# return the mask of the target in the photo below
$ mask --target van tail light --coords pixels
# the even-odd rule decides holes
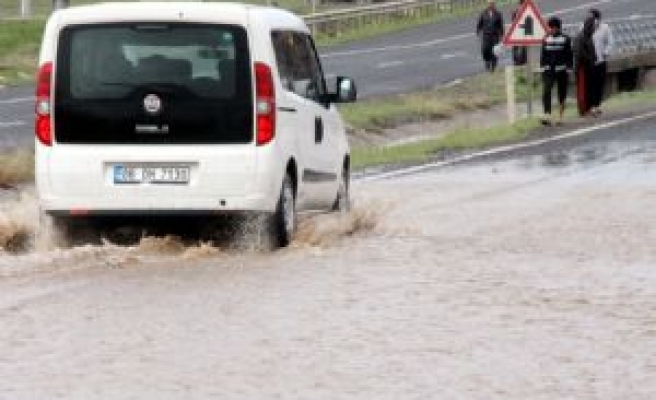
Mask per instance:
[[[44,145],[49,146],[52,144],[51,117],[51,94],[52,72],[53,63],[49,62],[42,65],[38,72],[36,90],[36,103],[35,110],[36,114],[35,127],[35,133],[38,140]]]
[[[272,141],[275,135],[276,110],[275,97],[275,90],[271,70],[269,66],[260,62],[255,62],[256,91],[256,106],[257,128],[257,145],[264,145]]]

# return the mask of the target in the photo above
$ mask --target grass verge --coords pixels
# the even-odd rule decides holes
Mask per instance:
[[[357,170],[369,167],[390,164],[421,163],[427,161],[440,153],[450,153],[456,151],[476,149],[517,141],[524,139],[529,135],[531,131],[540,125],[537,119],[532,118],[522,120],[511,126],[501,125],[484,129],[459,129],[443,137],[418,141],[399,145],[374,148],[353,148],[352,153],[353,168]]]
[[[14,84],[32,81],[34,77],[37,55],[44,24],[44,20],[14,21],[16,20],[0,22],[0,85],[5,84]]]
[[[503,71],[492,74],[480,74],[446,87],[409,94],[383,96],[352,103],[341,105],[339,109],[350,128],[354,130],[367,130],[374,131],[380,129],[393,128],[402,124],[438,120],[446,118],[460,112],[469,112],[482,109],[487,109],[506,102],[505,79]],[[520,82],[516,87],[517,102],[525,101],[528,97],[528,87],[524,82],[522,72],[518,72]],[[537,101],[538,89],[537,85],[533,97]]]

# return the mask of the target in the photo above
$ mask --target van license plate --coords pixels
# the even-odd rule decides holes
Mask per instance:
[[[189,182],[190,176],[190,168],[187,166],[158,166],[132,165],[128,166],[122,165],[115,165],[113,170],[114,180],[114,184],[127,184],[156,183],[185,184]]]

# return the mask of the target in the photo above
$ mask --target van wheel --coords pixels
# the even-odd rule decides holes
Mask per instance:
[[[349,170],[346,165],[343,169],[336,197],[332,209],[334,211],[349,212],[351,207],[350,202],[350,174]]]
[[[272,219],[273,231],[273,238],[280,247],[285,247],[290,243],[294,235],[297,226],[296,203],[293,180],[288,173],[283,181],[277,207]]]

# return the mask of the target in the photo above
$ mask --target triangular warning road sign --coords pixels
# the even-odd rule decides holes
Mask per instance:
[[[544,38],[547,34],[548,28],[539,10],[532,0],[526,0],[518,12],[516,18],[512,23],[511,27],[504,38],[503,44],[507,46],[526,46],[541,45]]]

